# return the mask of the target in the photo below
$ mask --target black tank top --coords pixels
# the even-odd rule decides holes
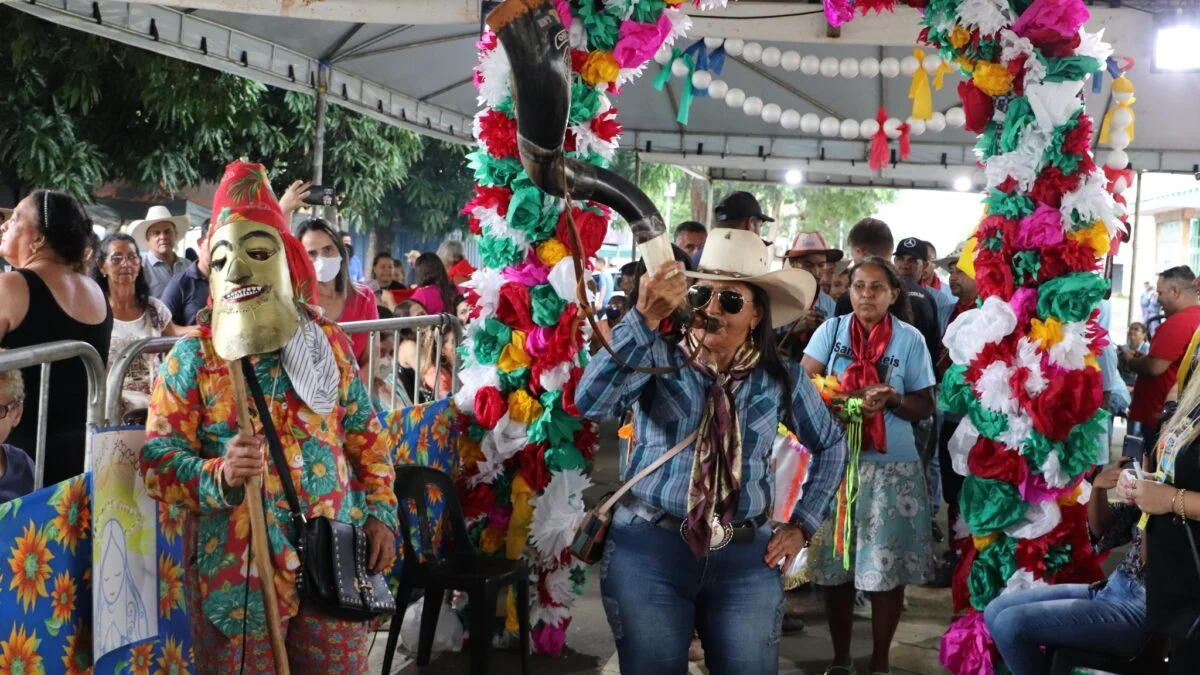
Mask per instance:
[[[49,400],[49,421],[47,433],[44,485],[48,486],[84,472],[88,388],[86,368],[80,358],[52,363],[51,368]],[[44,281],[33,270],[17,269],[28,285],[29,309],[22,323],[8,332],[0,343],[0,348],[13,349],[62,340],[78,340],[89,344],[97,350],[102,360],[107,361],[113,318],[111,307],[107,308],[106,319],[98,324],[86,324],[73,319],[62,309]],[[36,461],[36,440],[39,409],[40,366],[22,369],[25,387],[24,411],[20,424],[13,429],[7,442],[26,451]]]

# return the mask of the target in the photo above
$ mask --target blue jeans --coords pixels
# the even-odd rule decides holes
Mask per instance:
[[[1049,660],[1041,647],[1073,647],[1129,658],[1139,653],[1151,633],[1147,625],[1145,588],[1117,569],[1109,578],[1106,586],[1097,592],[1082,583],[1044,587],[998,596],[985,609],[985,621],[1002,658],[1014,675],[1042,675],[1049,672]]]
[[[627,508],[617,507],[601,564],[601,589],[604,607],[618,650],[620,670],[623,675],[682,675],[688,671],[688,648],[694,632],[698,631],[704,647],[706,664],[712,675],[768,675],[778,673],[780,628],[785,606],[780,572],[763,564],[771,531],[767,524],[758,530],[752,543],[731,544],[697,561],[677,531],[667,529],[636,516]]]

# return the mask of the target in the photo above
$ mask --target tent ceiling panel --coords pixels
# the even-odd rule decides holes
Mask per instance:
[[[479,0],[328,0],[308,4],[282,0],[162,0],[157,4],[107,1],[96,4],[100,20],[93,15],[93,3],[76,0],[51,0],[10,6],[65,25],[278,86],[314,93],[320,63],[330,64],[331,101],[363,112],[381,120],[459,142],[470,142],[471,118],[479,108],[470,81],[479,24]],[[622,145],[645,151],[648,142],[657,161],[722,166],[734,171],[785,171],[800,162],[846,180],[866,181],[870,177],[865,165],[870,142],[805,134],[747,116],[720,101],[696,97],[686,127],[675,121],[683,80],[672,77],[665,92],[651,86],[662,67],[651,62],[644,75],[617,99],[625,132]],[[1137,138],[1129,152],[1136,169],[1189,171],[1200,161],[1200,134],[1193,133],[1187,111],[1200,109],[1200,75],[1151,72],[1152,16],[1142,11],[1093,7],[1089,31],[1104,27],[1119,56],[1132,56],[1139,64],[1132,77],[1137,87]],[[839,41],[826,38],[824,20],[815,4],[740,0],[722,12],[695,16],[690,40],[706,36],[741,37],[819,57],[855,58],[911,55],[918,28],[918,13],[901,7],[893,14],[864,17],[844,27]],[[882,103],[895,118],[909,116],[908,78],[824,78],[728,58],[722,79],[750,95],[798,112],[860,120],[873,118]],[[884,180],[949,180],[974,170],[973,135],[960,129],[913,137],[911,159],[885,172]],[[934,108],[942,111],[957,104],[956,86],[961,76],[954,73],[934,96]],[[1089,93],[1088,111],[1100,120],[1109,101],[1107,77],[1100,95]]]

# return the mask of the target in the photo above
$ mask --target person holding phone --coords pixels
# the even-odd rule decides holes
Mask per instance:
[[[859,491],[850,516],[853,530],[845,545],[849,551],[849,566],[834,548],[835,516],[827,517],[816,535],[817,545],[809,557],[814,583],[825,587],[825,601],[835,658],[826,672],[832,675],[853,675],[850,647],[856,590],[870,595],[874,642],[869,671],[873,673],[890,672],[890,647],[902,610],[906,585],[924,583],[929,573],[930,503],[912,423],[933,415],[934,372],[922,334],[910,322],[909,296],[894,266],[885,259],[871,256],[851,268],[850,297],[853,313],[822,323],[807,345],[802,363],[809,376],[837,375],[843,392],[863,400],[862,447],[859,468]]]

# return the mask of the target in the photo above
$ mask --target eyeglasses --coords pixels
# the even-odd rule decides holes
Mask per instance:
[[[741,292],[731,289],[725,289],[716,293],[719,305],[722,311],[727,314],[739,314],[745,306],[745,298]],[[698,310],[708,306],[714,294],[713,287],[705,285],[694,285],[688,290],[688,302],[691,307]]]
[[[19,398],[8,404],[0,404],[0,420],[6,419],[9,413],[19,407],[24,400]]]
[[[108,262],[116,266],[124,266],[125,264],[134,265],[140,264],[141,261],[139,256],[135,255],[131,255],[127,256],[122,254],[114,254],[107,257]]]

